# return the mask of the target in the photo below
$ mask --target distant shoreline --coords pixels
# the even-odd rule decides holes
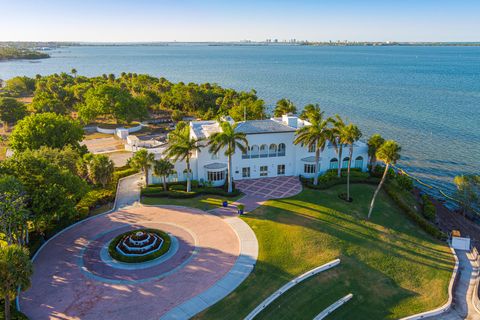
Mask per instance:
[[[409,47],[413,46],[436,47],[444,47],[448,46],[455,47],[480,47],[480,42],[398,42],[388,41],[384,42],[380,41],[326,41],[322,42],[308,41],[292,41],[287,42],[281,41],[236,41],[214,42],[210,41],[200,42],[178,42],[174,41],[158,42],[14,42],[10,41],[6,42],[0,42],[0,50],[5,47],[11,47],[23,50],[29,50],[38,51],[39,47],[45,50],[57,49],[61,47],[84,46],[173,46],[180,45],[217,46],[315,46],[332,47],[340,46],[344,47],[349,46],[355,47],[364,46],[390,46]]]

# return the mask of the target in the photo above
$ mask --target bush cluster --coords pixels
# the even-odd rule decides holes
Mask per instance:
[[[113,174],[112,182],[105,188],[96,188],[87,192],[77,204],[76,209],[78,213],[76,219],[79,220],[83,219],[89,216],[91,210],[106,204],[115,200],[116,190],[119,180],[124,177],[137,173],[137,170],[129,167],[124,167],[116,169]]]
[[[422,205],[423,203],[422,210],[423,216],[427,219],[431,221],[435,221],[436,215],[436,208],[433,203],[430,199],[428,195],[424,194],[423,194],[421,198],[422,198]]]
[[[115,190],[111,188],[107,189],[95,189],[90,191],[77,203],[76,208],[79,214],[78,219],[82,219],[88,216],[90,212],[90,210],[113,201],[115,197]]]
[[[384,187],[385,190],[392,200],[414,221],[425,231],[429,234],[439,239],[445,239],[446,235],[442,232],[434,225],[427,220],[422,216],[418,214],[415,210],[411,208],[405,200],[399,196],[398,190],[394,188],[390,183],[386,183]]]
[[[401,188],[406,191],[412,191],[414,186],[413,183],[413,179],[404,174],[397,174],[395,178],[395,179],[400,187]]]

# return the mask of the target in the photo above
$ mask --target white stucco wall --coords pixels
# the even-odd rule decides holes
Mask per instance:
[[[314,162],[306,162],[301,159],[315,156],[315,152],[308,152],[307,146],[294,145],[295,132],[291,132],[268,133],[252,134],[247,134],[247,139],[250,147],[256,145],[259,147],[264,144],[269,148],[271,144],[277,145],[284,143],[286,147],[284,156],[266,157],[243,159],[241,150],[237,150],[232,159],[232,170],[234,180],[240,180],[245,179],[242,175],[242,168],[246,167],[250,167],[250,179],[261,178],[260,173],[260,166],[268,166],[268,173],[267,177],[276,177],[278,165],[285,165],[285,172],[284,176],[296,176],[300,175],[308,177],[313,175],[304,172],[304,164],[314,164]],[[207,170],[205,166],[219,163],[227,165],[228,160],[223,150],[216,156],[214,156],[208,152],[208,147],[204,147],[201,151],[192,155],[191,166],[193,173],[193,179],[207,181]],[[362,171],[366,171],[368,162],[368,148],[366,144],[362,142],[357,142],[354,148],[351,167],[355,168],[355,159],[359,156],[363,157]],[[327,146],[320,156],[320,168],[319,172],[323,173],[330,168],[330,160],[337,157],[334,147]],[[185,181],[185,176],[182,171],[186,168],[185,161],[174,163],[176,172],[178,172],[178,181]],[[349,147],[344,147],[342,156],[342,160],[349,156]],[[151,181],[158,184],[161,180],[153,176]],[[219,182],[215,184],[220,186],[224,182]],[[191,134],[195,134],[192,129]]]

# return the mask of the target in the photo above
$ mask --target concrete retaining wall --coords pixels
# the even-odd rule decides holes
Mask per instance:
[[[125,129],[129,132],[127,133],[132,133],[140,131],[142,128],[142,124],[137,125],[137,126],[129,128],[125,128],[121,127],[113,129],[102,128],[98,126],[96,127],[96,131],[100,133],[109,134],[115,134],[117,129]]]
[[[335,259],[326,264],[315,268],[297,277],[290,281],[272,294],[259,304],[253,311],[244,318],[244,320],[251,320],[262,311],[275,300],[285,292],[293,287],[297,284],[307,279],[312,276],[336,266],[340,263],[340,259]]]
[[[323,319],[350,300],[353,296],[353,294],[349,293],[349,294],[343,297],[332,304],[316,316],[313,320],[319,320]]]
[[[453,298],[453,292],[458,276],[459,261],[454,249],[450,245],[450,248],[454,256],[455,260],[455,264],[450,281],[448,291],[448,299],[446,303],[442,306],[438,308],[428,311],[410,316],[399,319],[401,320],[412,320],[423,319],[428,317],[437,316],[449,311],[452,306]]]

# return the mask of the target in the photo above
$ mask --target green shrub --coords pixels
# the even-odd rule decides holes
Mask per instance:
[[[422,195],[423,208],[422,213],[425,218],[431,221],[435,221],[436,215],[436,208],[430,199],[428,195],[424,194],[425,195]]]
[[[95,189],[88,192],[76,205],[77,211],[81,208],[86,208],[91,209],[97,206],[105,204],[114,201],[114,197],[115,197],[113,189]]]
[[[400,187],[404,190],[408,191],[412,191],[413,189],[413,179],[404,174],[397,174],[395,178],[395,179]]]
[[[393,201],[414,221],[425,231],[431,235],[439,239],[445,239],[445,234],[439,230],[436,226],[432,224],[422,216],[420,215],[408,205],[403,198],[400,197],[398,190],[393,187],[388,183],[385,183],[384,189]]]
[[[121,170],[117,170],[113,173],[112,184],[115,188],[119,180],[122,178],[138,173],[138,170],[131,168],[127,168],[129,169]]]
[[[371,176],[381,178],[383,175],[385,168],[385,167],[381,165],[377,165],[373,171],[371,171]],[[393,168],[389,168],[389,170],[387,174],[387,178],[390,179],[394,178],[396,174]]]

